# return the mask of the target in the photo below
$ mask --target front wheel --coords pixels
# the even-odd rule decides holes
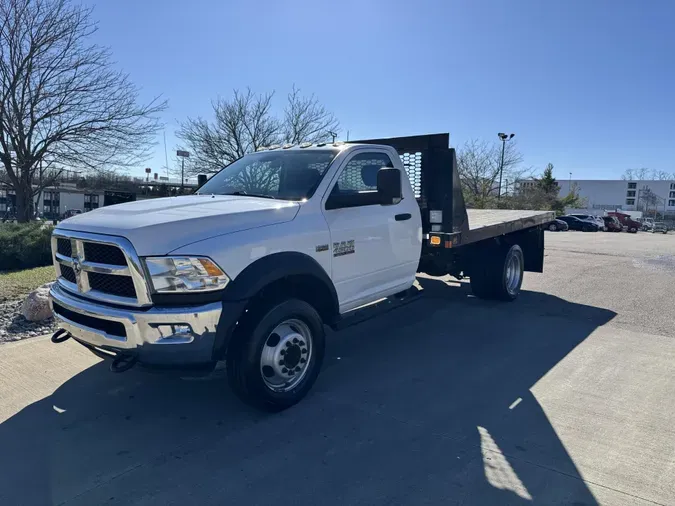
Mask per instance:
[[[555,223],[551,223],[548,228],[551,231],[556,231],[558,230],[556,225]]]
[[[470,277],[471,288],[475,296],[484,299],[494,299],[508,301],[514,301],[519,294],[522,285],[524,270],[524,258],[522,250],[519,245],[514,245],[507,249],[503,248],[488,251],[480,257],[477,264]]]
[[[237,396],[246,403],[268,411],[280,411],[296,404],[309,392],[320,372],[325,350],[325,334],[321,317],[311,305],[299,299],[289,299],[270,307],[248,311],[247,317],[234,337],[227,354],[227,374],[230,385]]]

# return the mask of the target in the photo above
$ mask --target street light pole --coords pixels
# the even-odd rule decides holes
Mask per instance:
[[[501,197],[502,189],[502,179],[504,162],[505,148],[505,142],[513,138],[515,134],[514,133],[508,134],[502,133],[498,133],[498,138],[502,141],[502,145],[501,160],[499,172],[499,180],[498,201]]]
[[[189,158],[190,154],[188,151],[182,150],[176,150],[176,155],[181,158],[181,194],[183,194],[184,190],[184,162],[185,158]]]

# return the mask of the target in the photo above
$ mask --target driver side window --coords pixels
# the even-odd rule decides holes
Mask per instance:
[[[361,153],[353,157],[347,164],[338,178],[332,190],[326,203],[326,210],[333,209],[374,205],[379,204],[377,192],[377,173],[381,167],[393,167],[393,163],[388,155],[384,153]]]

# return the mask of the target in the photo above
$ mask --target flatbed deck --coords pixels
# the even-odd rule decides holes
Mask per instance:
[[[468,232],[462,234],[461,244],[464,244],[476,242],[485,239],[502,235],[508,233],[517,231],[547,223],[555,219],[555,213],[548,211],[518,210],[469,209],[466,209],[469,227]]]
[[[531,226],[545,223],[554,219],[553,213],[548,211],[514,210],[472,209],[467,209],[469,228],[472,231],[481,228],[494,226],[510,222],[521,221],[526,226]]]

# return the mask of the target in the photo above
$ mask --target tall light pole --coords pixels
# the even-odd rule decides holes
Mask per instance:
[[[513,133],[508,134],[504,133],[498,133],[498,137],[502,142],[501,162],[500,166],[499,175],[499,187],[498,200],[501,196],[502,182],[502,177],[504,162],[505,149],[505,145],[507,141],[512,139],[516,135]]]
[[[190,154],[188,151],[181,150],[177,150],[176,155],[181,158],[181,194],[183,194],[184,190],[184,162],[185,158],[189,158]]]

